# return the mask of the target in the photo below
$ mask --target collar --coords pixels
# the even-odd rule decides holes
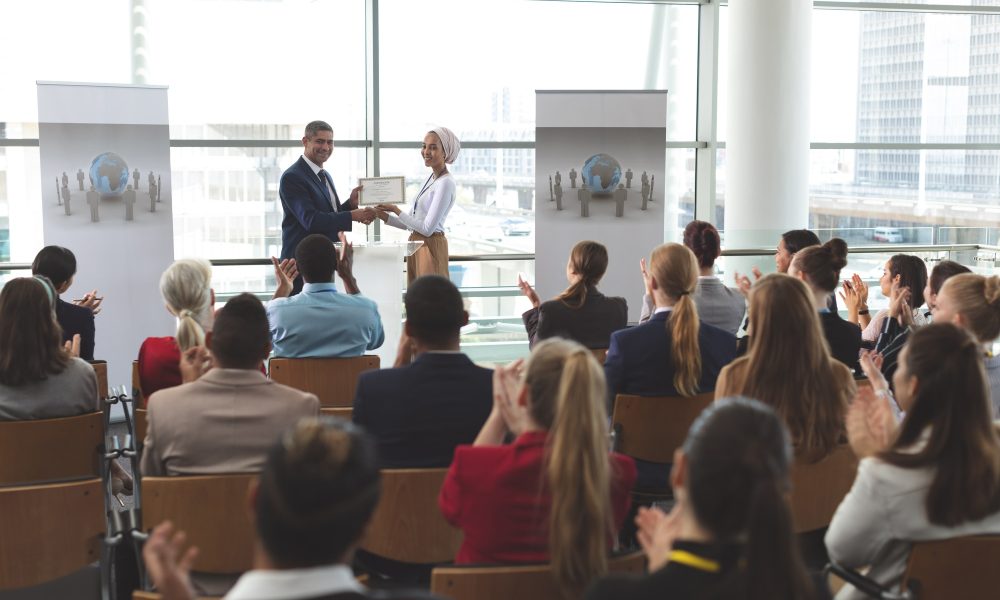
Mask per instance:
[[[302,158],[310,167],[316,176],[319,177],[318,172],[324,168],[308,159],[303,153]]]
[[[659,307],[655,309],[653,313],[654,315],[671,312],[673,309],[673,307]]]
[[[302,290],[303,293],[330,292],[337,292],[337,290],[335,282],[325,282],[321,283],[304,283]]]
[[[536,431],[529,431],[521,434],[515,439],[512,445],[515,446],[544,446],[548,438],[549,432],[544,430],[540,430]]]
[[[233,588],[225,597],[229,600],[269,600],[285,598],[310,598],[351,591],[362,593],[365,589],[359,584],[348,567],[341,564],[309,568],[280,570],[252,570],[241,576]]]
[[[819,314],[832,314],[832,311],[827,307],[823,307],[818,309]]]
[[[196,381],[191,383],[202,382],[226,386],[242,386],[257,385],[269,382],[266,377],[258,368],[250,369],[244,369],[222,368],[217,367],[211,369]]]

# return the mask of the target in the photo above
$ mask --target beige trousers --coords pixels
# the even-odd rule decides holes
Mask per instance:
[[[434,274],[449,278],[449,252],[447,239],[443,233],[438,232],[429,237],[414,232],[409,236],[409,241],[422,241],[424,245],[412,255],[407,258],[407,281],[408,285],[422,275]]]

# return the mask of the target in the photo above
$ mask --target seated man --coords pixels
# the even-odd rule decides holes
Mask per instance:
[[[80,334],[80,359],[94,361],[95,331],[94,316],[100,311],[99,307],[102,299],[98,298],[95,290],[85,294],[81,300],[70,303],[59,298],[56,303],[56,316],[62,331],[63,341],[71,341],[76,334]],[[32,275],[42,275],[48,278],[56,289],[56,293],[62,295],[72,284],[77,268],[76,256],[67,248],[56,246],[45,246],[36,256],[32,264]]]
[[[345,243],[339,260],[329,239],[322,234],[312,234],[303,239],[296,248],[296,266],[305,283],[301,293],[291,297],[275,298],[268,303],[267,309],[275,356],[292,358],[313,357],[355,357],[381,346],[384,340],[383,328],[375,302],[361,295],[352,273],[353,253],[350,245]],[[334,271],[340,275],[345,284],[346,294],[339,293],[334,282]]]
[[[243,293],[231,299],[216,314],[213,330],[205,337],[215,365],[195,381],[155,392],[148,400],[148,427],[140,469],[144,476],[191,475],[258,471],[263,465],[267,450],[279,434],[304,417],[319,415],[319,404],[316,396],[270,381],[259,369],[270,351],[270,337],[265,309],[254,295]],[[190,369],[189,360],[200,360],[190,350],[182,358],[182,372]]]
[[[411,599],[432,598],[424,592],[385,592],[376,596],[358,583],[349,565],[378,503],[380,484],[373,445],[367,436],[343,421],[306,419],[300,422],[271,447],[260,478],[250,489],[249,502],[256,533],[254,569],[244,574],[225,598],[246,599],[336,598],[345,600],[373,598]],[[165,600],[195,599],[189,572],[197,552],[192,547],[182,554],[184,536],[174,534],[170,523],[162,523],[155,528],[143,549],[143,558],[150,577]]]
[[[492,370],[477,366],[459,350],[460,328],[469,321],[459,291],[449,280],[439,276],[429,275],[417,279],[408,287],[405,298],[406,319],[397,368],[365,372],[359,377],[353,408],[353,420],[374,435],[378,442],[381,468],[418,468],[447,467],[451,462],[456,445],[472,443],[492,409]],[[416,352],[416,359],[409,365],[411,352]]]

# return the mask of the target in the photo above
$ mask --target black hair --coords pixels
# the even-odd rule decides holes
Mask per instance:
[[[969,268],[954,261],[950,260],[941,260],[932,269],[928,281],[930,289],[933,294],[939,293],[944,282],[951,277],[960,274],[973,272]]]
[[[305,281],[311,283],[327,283],[333,281],[334,273],[337,267],[337,256],[331,240],[322,234],[312,234],[305,237],[298,245],[295,250],[296,266]]]
[[[333,564],[347,558],[345,553],[359,541],[377,505],[380,493],[380,477],[373,440],[360,429],[348,422],[332,418],[309,418],[301,421],[284,435],[270,450],[261,474],[255,507],[256,527],[265,551],[278,568],[302,568]]]
[[[269,355],[271,336],[266,310],[260,300],[250,293],[242,293],[232,298],[217,312],[212,331],[210,344],[212,355],[222,368],[253,369]]]
[[[781,237],[785,244],[785,248],[791,255],[803,249],[812,246],[817,246],[821,243],[817,235],[813,232],[807,229],[799,229],[797,230],[790,230],[783,233]]]
[[[436,275],[426,275],[418,278],[407,287],[404,301],[406,312],[406,320],[411,336],[432,347],[439,347],[449,344],[458,338],[466,319],[463,300],[457,288],[449,279]]]
[[[45,275],[52,282],[53,286],[57,289],[74,276],[77,270],[77,262],[74,254],[68,248],[52,245],[45,247],[38,252],[32,264],[32,275]]]
[[[917,256],[902,254],[897,254],[890,258],[888,268],[891,280],[900,275],[900,286],[910,288],[910,306],[914,309],[923,305],[925,300],[923,294],[927,281],[927,271],[925,262]]]
[[[833,238],[820,246],[811,246],[795,253],[793,260],[799,270],[805,273],[810,283],[819,289],[828,292],[834,291],[838,285],[841,271],[847,263],[848,248],[846,242],[839,238]]]

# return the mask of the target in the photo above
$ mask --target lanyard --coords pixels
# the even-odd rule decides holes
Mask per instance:
[[[416,197],[414,201],[413,208],[411,215],[416,215],[416,211],[418,203],[422,195],[430,186],[434,181],[434,177],[433,172],[427,180],[421,190]]]

